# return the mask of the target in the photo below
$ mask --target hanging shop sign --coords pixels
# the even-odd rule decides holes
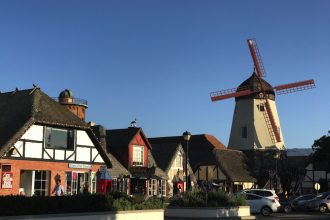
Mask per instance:
[[[2,179],[1,184],[2,188],[7,189],[12,188],[13,174],[12,172],[3,172],[2,175]]]

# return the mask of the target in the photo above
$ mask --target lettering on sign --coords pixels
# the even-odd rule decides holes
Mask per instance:
[[[3,172],[2,175],[2,188],[12,188],[13,174],[12,172]]]
[[[81,164],[73,163],[69,163],[69,168],[85,169],[91,169],[92,166],[89,164]]]

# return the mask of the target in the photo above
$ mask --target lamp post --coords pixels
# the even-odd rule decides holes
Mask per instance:
[[[277,183],[275,184],[274,184],[274,188],[275,192],[277,192],[278,186],[280,183],[278,183],[278,160],[280,157],[280,152],[276,152],[274,155],[275,163],[275,168],[274,183]]]
[[[191,135],[191,133],[187,131],[185,131],[182,135],[184,140],[186,141],[186,150],[185,165],[186,181],[186,193],[188,190],[188,148],[189,150],[188,145]]]

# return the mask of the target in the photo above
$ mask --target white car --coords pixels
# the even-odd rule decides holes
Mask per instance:
[[[251,213],[259,213],[263,215],[264,216],[268,216],[274,212],[277,212],[279,209],[281,205],[280,204],[276,199],[264,197],[259,195],[248,193],[246,193],[245,196],[246,196],[246,200],[250,208]]]
[[[279,203],[279,198],[277,194],[276,194],[274,190],[262,189],[245,189],[240,192],[241,193],[249,193],[259,195],[263,197],[269,198],[270,199],[274,199],[278,201]]]

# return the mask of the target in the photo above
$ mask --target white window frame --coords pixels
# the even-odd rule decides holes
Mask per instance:
[[[42,192],[41,193],[39,196],[48,196],[49,194],[49,185],[50,175],[50,171],[45,170],[35,171],[34,169],[33,174],[33,194],[36,195],[36,191]],[[39,179],[36,178],[36,172],[41,172],[41,178]],[[40,188],[37,188],[36,186],[36,182],[40,182]]]
[[[183,169],[183,154],[182,152],[178,152],[177,156],[176,157],[174,162],[174,166],[175,168],[179,168]]]
[[[148,194],[150,196],[157,195],[157,180],[155,179],[150,179],[149,181],[149,185],[148,189],[149,187]]]
[[[140,145],[133,145],[132,154],[132,165],[135,166],[144,166],[144,146]]]

